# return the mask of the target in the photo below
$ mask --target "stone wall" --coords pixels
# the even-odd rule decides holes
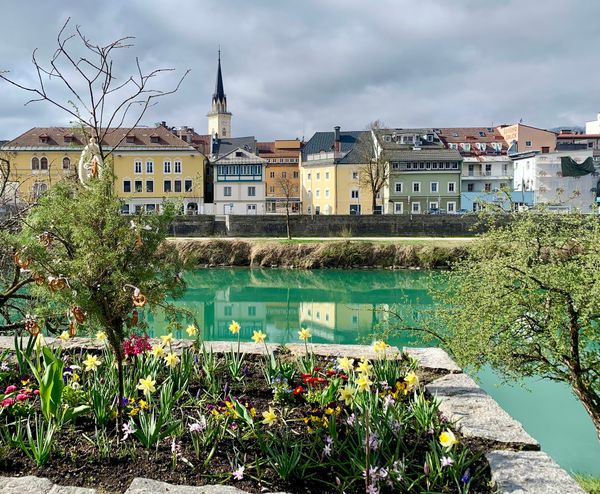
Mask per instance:
[[[435,236],[439,237],[470,236],[482,231],[478,216],[470,215],[318,215],[314,216],[302,215],[290,217],[292,237],[330,237],[407,236]],[[176,236],[197,237],[219,235],[219,230],[227,236],[236,237],[286,237],[286,216],[278,215],[250,216],[229,215],[223,222],[216,221],[212,215],[178,217],[173,224],[171,235]]]

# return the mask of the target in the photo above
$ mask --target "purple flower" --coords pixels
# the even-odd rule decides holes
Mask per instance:
[[[425,462],[423,467],[423,471],[425,475],[425,476],[429,476],[430,469],[428,464],[429,463]]]
[[[346,421],[349,426],[352,427],[354,426],[356,417],[354,413],[352,413],[347,419]]]
[[[376,486],[375,484],[369,484],[366,491],[366,494],[379,494],[379,490]]]
[[[10,368],[7,361],[2,361],[2,363],[0,365],[0,371],[5,372],[6,372],[10,370]]]
[[[328,457],[331,456],[332,448],[331,449],[331,444],[326,444],[324,447],[323,451],[323,455]]]
[[[374,432],[373,431],[369,437],[369,448],[373,451],[377,451],[377,450],[379,446],[379,439],[377,433]]]
[[[442,469],[444,467],[451,466],[454,462],[452,458],[450,457],[443,456],[441,459],[441,465]]]
[[[463,474],[460,480],[461,480],[461,482],[465,483],[465,484],[469,482],[471,478],[470,472],[470,468],[467,468]]]
[[[132,424],[128,422],[129,423],[124,423],[122,427],[122,431],[124,434],[122,441],[126,441],[129,436],[135,433],[135,429],[133,428]]]
[[[124,407],[128,405],[129,401],[127,398],[123,397],[122,399],[121,397],[121,406]]]
[[[242,480],[244,476],[244,472],[245,468],[242,464],[242,466],[240,466],[235,470],[232,472],[234,480]]]

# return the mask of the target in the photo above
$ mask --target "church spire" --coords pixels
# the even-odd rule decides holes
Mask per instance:
[[[226,96],[224,92],[221,65],[220,54],[221,52],[219,47],[218,56],[218,66],[217,77],[215,86],[215,90],[212,97],[213,111],[227,112],[227,105]]]

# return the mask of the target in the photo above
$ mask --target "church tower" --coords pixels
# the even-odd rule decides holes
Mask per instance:
[[[227,111],[227,101],[224,91],[221,67],[220,54],[220,49],[218,55],[218,67],[215,91],[212,97],[211,110],[207,115],[208,119],[208,134],[213,137],[217,134],[219,138],[227,138],[231,137],[231,120],[232,114]]]

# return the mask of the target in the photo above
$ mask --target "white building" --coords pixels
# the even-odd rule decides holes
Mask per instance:
[[[514,191],[534,192],[533,205],[547,205],[550,209],[563,210],[571,210],[575,209],[585,212],[591,212],[592,205],[596,203],[596,197],[599,178],[598,171],[579,176],[563,176],[563,170],[561,162],[561,157],[570,157],[579,165],[589,158],[593,158],[593,149],[555,152],[545,154],[533,153],[525,153],[513,156],[514,168]]]
[[[598,113],[597,116],[596,120],[586,122],[585,131],[586,134],[600,134],[600,113]]]

